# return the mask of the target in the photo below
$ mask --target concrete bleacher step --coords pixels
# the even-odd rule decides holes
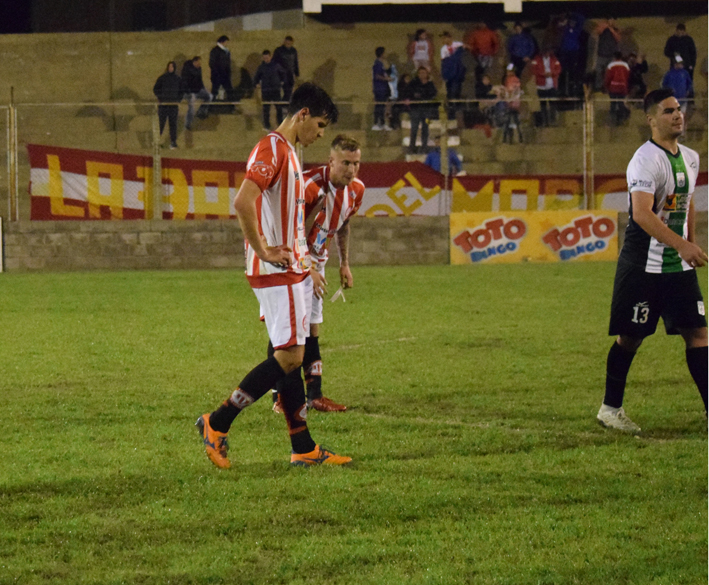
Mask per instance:
[[[460,146],[460,136],[448,136],[447,143],[448,147],[456,147]],[[410,147],[410,136],[403,137],[401,142],[402,146],[406,147]],[[435,146],[433,137],[432,138],[429,134],[428,145],[430,147]],[[416,139],[416,146],[422,146],[422,139],[420,135]]]
[[[443,127],[443,126],[440,120],[431,120],[429,123],[429,130],[440,131]],[[458,128],[458,124],[456,120],[452,119],[447,121],[447,130],[455,130]],[[411,124],[410,119],[402,118],[401,123],[402,129],[409,130],[411,129]]]

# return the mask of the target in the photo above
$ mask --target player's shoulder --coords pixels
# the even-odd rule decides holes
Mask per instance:
[[[365,184],[358,178],[354,178],[350,185],[350,187],[355,193],[359,195],[364,193],[365,189]]]
[[[697,164],[695,170],[698,170],[698,164],[700,159],[700,155],[694,150],[688,147],[683,144],[679,143],[679,148],[682,155],[684,159]]]
[[[655,166],[665,156],[663,150],[657,145],[651,141],[649,139],[636,150],[629,164],[629,168],[634,167],[648,167]]]
[[[303,173],[303,177],[305,181],[306,187],[309,185],[321,187],[325,184],[326,178],[326,166],[320,166],[322,167],[317,167],[306,170]]]

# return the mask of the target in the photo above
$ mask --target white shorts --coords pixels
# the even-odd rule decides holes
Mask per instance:
[[[313,292],[313,287],[312,278],[308,277],[307,279],[309,287],[309,293],[312,299],[312,306],[310,314],[310,324],[319,324],[323,323],[323,298],[317,298]],[[324,278],[324,266],[322,269],[318,269],[318,271]]]
[[[282,349],[296,345],[304,345],[310,330],[310,317],[313,297],[312,288],[312,279],[308,276],[305,280],[295,284],[252,289],[260,304],[260,309],[266,325],[269,337],[274,349]]]

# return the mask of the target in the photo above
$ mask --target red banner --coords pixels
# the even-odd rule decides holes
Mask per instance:
[[[447,215],[451,212],[525,211],[585,209],[586,203],[583,194],[583,179],[580,175],[506,176],[462,176],[453,178],[449,185],[450,197],[445,191],[444,176],[419,162],[393,162],[389,163],[363,163],[359,176],[367,188],[359,215],[376,216]],[[153,217],[153,162],[151,157],[34,145],[28,145],[30,167],[31,220],[144,219]],[[244,177],[246,162],[211,161],[161,158],[161,218],[168,219],[235,218],[233,200]],[[624,175],[600,175],[595,177],[595,209],[627,210],[627,188]],[[699,174],[695,198],[697,210],[707,210],[707,172]]]

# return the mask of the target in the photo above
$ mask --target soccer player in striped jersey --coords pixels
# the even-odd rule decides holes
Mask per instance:
[[[338,135],[332,142],[328,165],[305,171],[306,223],[311,226],[307,238],[309,251],[315,269],[324,277],[330,243],[336,237],[340,263],[340,284],[343,289],[352,288],[354,280],[349,265],[349,218],[356,214],[362,203],[365,187],[357,177],[361,159],[361,149],[358,141],[345,135]],[[319,346],[319,326],[323,321],[323,297],[313,296],[310,320],[310,336],[306,339],[303,366],[307,388],[307,407],[323,412],[346,411],[346,406],[336,403],[323,395],[321,387],[322,363]],[[273,394],[275,412],[282,412],[281,403],[277,400],[279,388]]]
[[[653,137],[637,150],[630,162],[627,171],[629,195],[629,221],[615,276],[609,334],[618,336],[608,354],[605,398],[596,418],[603,426],[633,433],[640,432],[640,427],[627,417],[622,406],[627,375],[634,357],[644,338],[655,332],[658,321],[662,316],[667,334],[679,334],[685,340],[687,365],[707,409],[707,325],[704,302],[695,270],[707,263],[707,255],[695,242],[695,212],[692,197],[699,168],[699,155],[677,141],[684,129],[684,118],[678,101],[671,90],[661,89],[649,93],[644,100],[644,107]]]
[[[309,320],[313,295],[320,297],[324,294],[326,282],[317,270],[311,268],[305,229],[305,181],[295,149],[297,143],[307,146],[322,137],[326,126],[337,121],[338,111],[328,94],[316,85],[306,82],[293,93],[288,109],[288,115],[275,132],[271,132],[256,145],[248,159],[246,175],[235,199],[235,208],[246,242],[246,276],[262,308],[270,340],[275,349],[274,354],[251,370],[224,403],[213,412],[202,415],[197,422],[208,457],[219,468],[229,468],[227,434],[237,415],[280,381],[283,408],[291,440],[291,464],[305,466],[320,464],[339,465],[349,463],[351,459],[331,452],[318,446],[310,436],[306,420],[305,392],[300,370],[303,359],[305,340],[309,333]]]

